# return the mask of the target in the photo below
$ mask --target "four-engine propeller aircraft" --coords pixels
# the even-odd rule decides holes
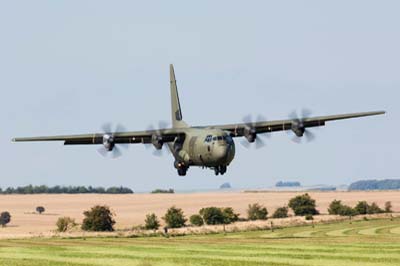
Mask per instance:
[[[245,144],[254,143],[259,147],[264,146],[259,135],[279,131],[290,131],[295,134],[294,138],[295,142],[304,136],[309,139],[313,139],[313,134],[307,130],[309,128],[323,126],[330,121],[361,117],[385,114],[385,111],[370,112],[314,117],[308,117],[309,113],[305,111],[300,118],[294,114],[287,120],[265,121],[252,121],[249,117],[242,123],[227,125],[219,125],[196,127],[191,127],[182,120],[183,117],[178,95],[177,86],[173,65],[170,65],[170,82],[172,113],[172,127],[131,132],[121,132],[123,127],[117,127],[116,131],[112,133],[111,126],[106,126],[102,129],[106,132],[89,134],[22,138],[14,138],[14,142],[33,141],[63,141],[65,145],[104,145],[99,151],[104,155],[110,153],[117,157],[121,154],[117,145],[130,144],[152,144],[156,150],[161,150],[165,144],[175,158],[174,165],[180,176],[185,176],[189,167],[194,166],[213,169],[216,175],[223,175],[234,158],[235,154],[235,144],[233,138],[244,137]]]

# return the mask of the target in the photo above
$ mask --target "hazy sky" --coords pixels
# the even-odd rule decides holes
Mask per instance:
[[[124,185],[140,191],[161,187],[182,190],[215,188],[228,181],[235,187],[267,187],[280,180],[297,180],[305,184],[341,184],[364,178],[399,178],[400,52],[400,1],[122,1],[16,1],[0,1],[0,102],[1,187],[32,184],[63,185]],[[190,125],[201,125],[240,122],[246,114],[262,114],[269,119],[285,119],[292,110],[308,107],[316,115],[322,115],[383,109],[388,111],[387,116],[333,122],[315,132],[317,138],[315,142],[300,145],[293,143],[285,132],[275,133],[264,150],[246,150],[237,139],[237,155],[225,176],[214,176],[213,171],[191,168],[186,177],[178,177],[171,157],[155,157],[141,145],[132,146],[119,160],[107,160],[97,153],[97,146],[65,147],[60,143],[10,143],[11,137],[98,132],[104,122],[121,122],[128,130],[142,130],[160,120],[170,120],[169,78],[168,67],[171,62],[175,65],[184,118]]]

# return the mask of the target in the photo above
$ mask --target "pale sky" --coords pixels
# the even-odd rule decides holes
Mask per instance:
[[[237,188],[259,188],[271,186],[280,180],[295,180],[305,184],[345,184],[359,179],[400,177],[399,171],[400,59],[400,1],[141,1],[16,1],[0,1],[0,87],[2,100],[0,105],[1,187],[23,185],[123,185],[139,191],[170,187],[179,190],[212,189],[227,181]],[[179,177],[174,169],[172,156],[157,157],[140,145],[132,146],[119,160],[107,160],[97,153],[97,146],[66,147],[59,143],[10,143],[11,137],[87,133],[98,132],[104,122],[122,123],[128,130],[143,130],[160,120],[170,120],[169,78],[168,65],[174,63],[185,121],[192,125],[222,124],[240,122],[246,114],[262,114],[270,120],[287,118],[291,111],[307,107],[316,115],[323,115],[384,109],[389,113],[385,116],[328,123],[326,127],[312,131],[318,136],[314,142],[299,145],[292,142],[286,132],[276,133],[267,141],[267,148],[249,151],[240,145],[240,139],[236,139],[237,148],[236,157],[225,176],[216,177],[212,171],[191,168],[186,177]]]

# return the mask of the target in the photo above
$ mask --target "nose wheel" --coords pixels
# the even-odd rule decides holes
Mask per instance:
[[[175,164],[174,165],[177,170],[179,176],[186,176],[187,171],[189,167],[187,166],[182,162],[175,162]]]
[[[219,174],[223,175],[225,174],[227,170],[227,166],[217,166],[219,167],[215,167],[214,170],[216,176],[220,175]]]

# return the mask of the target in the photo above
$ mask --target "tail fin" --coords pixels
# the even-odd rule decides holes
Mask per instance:
[[[170,68],[170,84],[171,94],[172,120],[172,124],[174,128],[182,128],[187,127],[187,125],[182,119],[182,113],[179,98],[177,87],[173,65],[171,63]]]

